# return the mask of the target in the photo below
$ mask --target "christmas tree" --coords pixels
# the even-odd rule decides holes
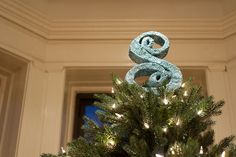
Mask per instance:
[[[200,87],[194,86],[189,81],[182,83],[182,75],[180,71],[177,67],[163,59],[167,54],[169,47],[169,42],[166,36],[158,32],[147,32],[142,34],[132,41],[129,53],[131,59],[137,63],[127,74],[124,81],[115,75],[113,79],[114,92],[112,95],[100,94],[94,96],[100,100],[93,104],[100,108],[97,114],[103,125],[99,126],[93,121],[85,117],[85,122],[83,127],[85,134],[84,136],[74,140],[68,144],[67,151],[63,151],[57,155],[43,154],[42,157],[216,157],[220,156],[224,157],[226,152],[229,157],[236,157],[235,147],[232,142],[234,137],[230,136],[223,139],[217,144],[215,144],[214,137],[214,131],[211,126],[215,123],[211,117],[220,115],[224,102],[222,101],[215,102],[212,96],[206,97],[202,96]],[[136,83],[135,79],[141,76],[149,76],[148,80],[142,84]],[[154,43],[161,45],[161,48],[154,48]]]

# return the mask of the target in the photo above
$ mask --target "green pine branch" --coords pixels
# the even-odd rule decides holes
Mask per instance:
[[[114,75],[113,82],[115,93],[111,95],[102,94],[94,95],[99,101],[94,104],[102,110],[96,113],[103,124],[104,125],[100,127],[94,122],[88,118],[83,119],[86,124],[83,128],[85,133],[85,138],[80,138],[69,143],[68,148],[67,156],[76,157],[156,157],[156,154],[161,154],[167,157],[214,157],[218,156],[224,151],[228,151],[231,157],[236,154],[235,148],[232,142],[235,136],[230,136],[225,138],[217,144],[214,144],[214,131],[211,126],[215,124],[212,117],[221,115],[224,101],[215,102],[213,97],[204,97],[201,93],[201,88],[194,86],[189,82],[185,82],[185,86],[173,91],[166,90],[166,82],[155,91],[149,89],[145,89],[136,84],[129,84]],[[47,154],[43,154],[42,157],[60,157]]]

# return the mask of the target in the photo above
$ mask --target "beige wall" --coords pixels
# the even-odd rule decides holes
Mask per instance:
[[[7,20],[1,17],[0,18],[0,33],[5,37],[1,38],[0,37],[0,42],[1,48],[4,48],[11,51],[18,55],[22,56],[26,58],[35,58],[36,60],[43,61],[45,57],[45,45],[46,41],[40,37],[31,32],[30,32]]]
[[[62,127],[65,110],[64,103],[64,94],[69,84],[74,90],[82,91],[93,90],[98,88],[104,91],[110,89],[103,77],[98,78],[99,82],[81,82],[73,85],[73,81],[78,82],[76,75],[71,75],[69,81],[66,77],[69,69],[78,70],[78,75],[82,75],[81,69],[92,69],[95,73],[105,69],[126,69],[133,64],[128,57],[128,48],[131,40],[141,32],[149,30],[161,31],[170,38],[171,46],[167,59],[178,66],[199,69],[205,69],[207,74],[207,83],[208,93],[214,95],[217,100],[222,99],[226,101],[223,115],[217,119],[216,136],[217,140],[232,133],[236,134],[236,128],[234,112],[236,111],[234,94],[236,90],[234,81],[236,77],[235,60],[235,32],[236,14],[231,10],[234,10],[234,2],[229,0],[208,0],[190,1],[186,0],[176,1],[171,0],[161,1],[157,4],[152,0],[147,5],[143,5],[141,1],[118,2],[105,0],[96,4],[95,0],[85,1],[79,1],[73,0],[69,2],[61,0],[57,1],[3,0],[0,4],[1,15],[0,22],[0,35],[0,48],[8,51],[4,53],[25,60],[9,62],[12,66],[10,70],[16,72],[15,65],[24,65],[21,80],[25,75],[27,83],[21,83],[21,88],[25,87],[20,99],[17,97],[11,100],[21,102],[22,108],[14,108],[19,110],[15,116],[19,116],[19,130],[9,142],[17,143],[16,148],[5,148],[4,152],[0,148],[0,153],[5,153],[12,151],[11,157],[37,157],[44,152],[56,153],[61,146],[65,131]],[[9,59],[10,58],[0,54],[1,66],[6,69]],[[7,124],[11,122],[8,116]],[[86,8],[93,11],[86,12]],[[16,89],[19,85],[13,85]],[[141,5],[144,10],[140,11]],[[120,8],[124,9],[121,13]]]
[[[235,107],[236,101],[236,96],[235,98],[236,90],[236,86],[235,82],[236,78],[236,60],[232,60],[228,65],[228,71],[229,87],[230,85],[229,89],[230,91],[228,96],[231,98],[231,104],[232,106],[231,111],[231,115],[235,115],[236,109],[236,105]],[[234,122],[234,126],[235,124],[236,117],[234,116],[230,117],[232,118],[231,121]],[[232,131],[235,132],[236,132],[236,127],[232,127]]]
[[[220,116],[214,118],[215,121],[216,119],[216,125],[214,125],[214,127],[216,135],[216,141],[218,141],[225,137],[226,136],[231,134],[235,134],[235,132],[233,132],[232,128],[235,128],[236,126],[232,118],[234,117],[234,114],[231,113],[233,106],[230,99],[231,99],[228,87],[229,86],[227,76],[227,74],[224,69],[216,69],[213,67],[209,67],[209,68],[207,71],[207,80],[208,94],[213,96],[216,101],[223,100],[224,100],[226,104],[224,105],[223,110],[223,114]]]
[[[13,55],[9,52],[3,51],[1,48],[0,53],[0,72],[1,86],[0,95],[1,99],[0,106],[0,156],[14,156],[17,150],[18,136],[20,130],[21,124],[21,114],[23,110],[25,86],[27,70],[27,66],[26,61],[19,57]]]
[[[22,115],[22,124],[20,133],[19,138],[19,146],[17,156],[21,157],[32,156],[37,156],[44,152],[57,152],[59,148],[60,144],[61,120],[62,113],[63,93],[63,88],[64,84],[63,77],[63,71],[50,73],[43,71],[39,68],[31,64],[29,70],[25,101],[24,106],[24,112]]]
[[[227,40],[227,48],[230,60],[229,58],[229,60],[227,64],[227,69],[228,73],[227,73],[229,84],[229,93],[228,97],[230,97],[232,107],[231,110],[231,115],[235,115],[236,109],[236,105],[235,107],[236,101],[236,96],[235,98],[236,90],[236,82],[235,84],[236,76],[236,43],[236,34],[228,39]],[[232,122],[234,122],[234,125],[236,125],[235,123],[236,117],[234,116],[231,117]],[[234,126],[232,129],[234,133],[236,131],[236,127]]]
[[[225,40],[225,44],[223,45],[225,45],[225,49],[227,53],[226,52],[227,56],[228,63],[234,62],[234,61],[236,57],[236,48],[235,50],[236,46],[235,44],[236,42],[236,35],[233,35],[231,36]]]
[[[133,64],[128,56],[128,51],[131,40],[105,40],[101,41],[97,40],[93,40],[89,41],[84,41],[62,42],[54,42],[51,44],[47,45],[47,54],[46,61],[53,63],[53,62],[60,63],[66,65],[71,65],[73,64],[89,66],[97,64],[98,65],[111,65],[118,66],[122,65],[125,66]],[[167,59],[179,65],[188,64],[195,65],[193,64],[203,63],[207,64],[224,62],[227,59],[226,52],[224,45],[221,40],[192,40],[184,39],[180,40],[176,39],[170,39],[171,45],[169,53],[167,56]],[[140,33],[135,33],[137,37]],[[132,37],[135,38],[135,35]]]

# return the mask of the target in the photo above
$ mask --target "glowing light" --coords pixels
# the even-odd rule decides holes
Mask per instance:
[[[164,98],[163,101],[163,102],[166,106],[169,102],[168,99]]]
[[[170,149],[172,155],[176,154],[175,153],[174,148],[173,150],[173,145]]]
[[[148,123],[144,123],[144,127],[147,129],[150,127]]]
[[[203,147],[201,145],[199,154],[204,154],[203,149]]]
[[[173,156],[175,153],[175,151],[173,150],[171,152]]]
[[[113,87],[112,86],[111,93],[114,93],[115,92]]]
[[[141,93],[140,98],[144,98],[144,95],[142,94]]]
[[[116,82],[119,86],[122,82],[120,79],[117,79]]]
[[[183,95],[185,96],[188,96],[188,92],[186,91],[185,90]]]
[[[164,156],[159,154],[155,154],[155,157],[164,157]]]
[[[203,112],[203,110],[200,110],[196,113],[199,115],[201,115]]]
[[[106,143],[107,146],[112,148],[113,147],[115,146],[115,141],[112,139],[108,139]]]
[[[119,119],[123,117],[123,115],[116,113],[115,114],[117,117]]]
[[[184,83],[180,86],[183,88],[184,88],[186,84]]]
[[[181,122],[179,118],[176,123],[177,126],[179,126]]]
[[[116,105],[115,102],[112,106],[113,109],[116,108]]]
[[[62,146],[61,149],[62,154],[66,153],[66,152]]]
[[[164,127],[163,130],[165,132],[167,132],[168,128],[166,127]]]
[[[221,155],[221,157],[225,157],[225,151],[223,151]]]

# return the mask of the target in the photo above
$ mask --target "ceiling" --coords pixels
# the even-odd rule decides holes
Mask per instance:
[[[225,14],[235,10],[236,4],[235,0],[118,0],[78,0],[37,0],[39,1],[31,0],[19,0],[26,5],[41,13],[51,20],[74,19],[139,19],[154,19],[161,18],[159,19],[174,18],[218,18]]]
[[[3,20],[7,20],[48,40],[64,40],[81,39],[85,40],[89,39],[110,39],[129,40],[139,32],[143,32],[149,30],[158,30],[166,34],[171,38],[181,39],[185,38],[186,39],[224,39],[235,33],[236,23],[236,0],[161,0],[99,0],[1,0],[0,3],[0,16]]]

